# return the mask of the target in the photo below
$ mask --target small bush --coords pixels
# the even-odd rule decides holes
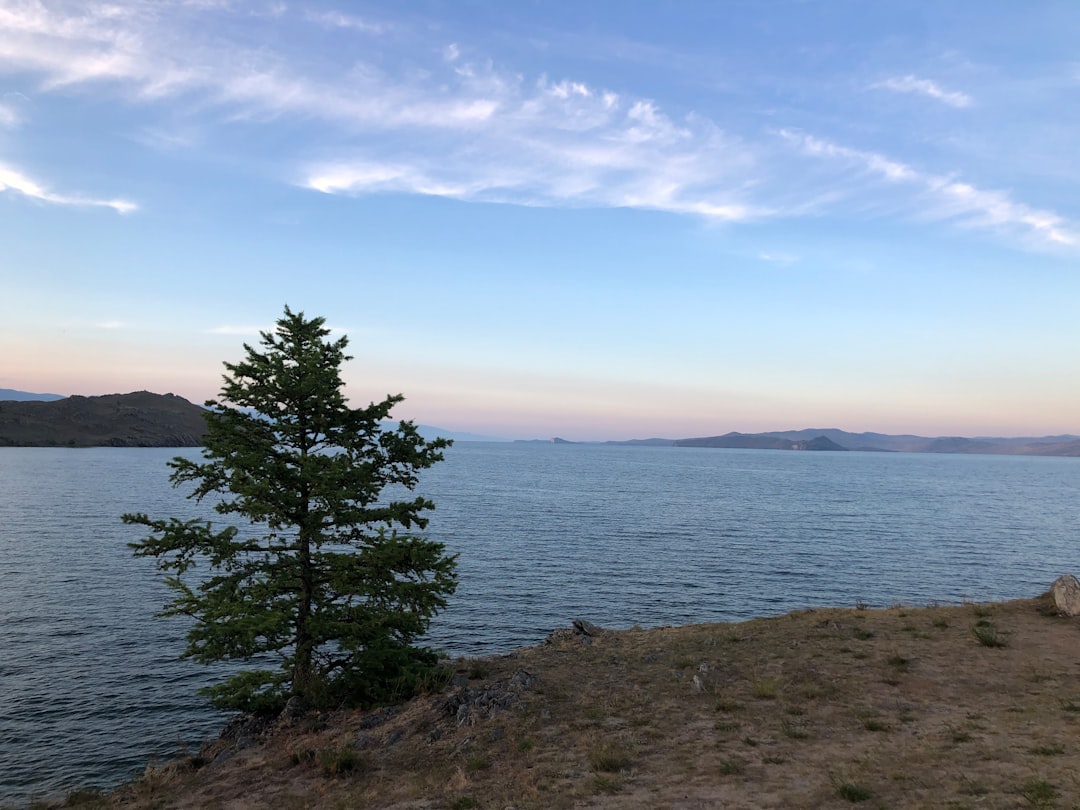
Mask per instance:
[[[593,791],[596,793],[613,794],[619,792],[623,786],[619,779],[603,775],[596,775],[593,781]]]
[[[802,723],[794,721],[788,719],[784,719],[781,724],[781,729],[784,735],[792,739],[805,739],[810,735]]]
[[[897,670],[905,671],[910,667],[911,660],[898,654],[894,654],[887,659],[886,662],[889,666]]]
[[[291,752],[290,760],[293,765],[309,764],[315,762],[316,758],[316,753],[313,749],[303,748]]]
[[[948,725],[946,728],[950,741],[956,744],[967,742],[971,740],[971,734],[965,730]]]
[[[859,784],[841,780],[834,780],[834,784],[838,796],[844,800],[853,803],[863,802],[871,798],[872,794],[867,788]]]
[[[473,660],[470,664],[467,675],[470,680],[481,680],[487,678],[489,671],[489,667],[487,663],[481,660]]]
[[[1064,746],[1057,744],[1050,745],[1038,746],[1031,749],[1031,752],[1036,755],[1043,756],[1055,756],[1064,754],[1065,750]]]
[[[475,772],[485,770],[490,767],[491,763],[486,754],[480,753],[474,753],[467,758],[465,765],[466,770],[470,772]]]
[[[1031,808],[1053,808],[1057,795],[1057,788],[1051,783],[1044,780],[1033,778],[1027,781],[1021,786],[1020,794]]]
[[[754,681],[752,687],[752,693],[755,698],[766,700],[776,699],[778,693],[779,683],[778,679],[774,678],[764,678]]]
[[[1007,646],[1007,639],[996,627],[993,623],[986,621],[981,621],[972,626],[972,632],[979,644],[982,646],[990,648],[1002,648]]]
[[[1063,711],[1071,713],[1080,713],[1080,704],[1074,699],[1061,699],[1060,702]]]
[[[589,753],[589,763],[593,770],[599,772],[616,773],[629,767],[632,761],[630,755],[624,748],[610,744],[603,744],[593,748]]]
[[[318,753],[316,758],[319,765],[325,773],[332,775],[341,775],[359,770],[361,763],[361,758],[358,750],[350,746],[346,746],[339,749],[324,749]]]
[[[723,775],[740,775],[744,773],[745,768],[743,763],[735,758],[723,761],[720,765],[720,773]]]

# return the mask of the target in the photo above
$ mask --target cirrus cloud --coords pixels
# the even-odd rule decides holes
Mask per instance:
[[[118,199],[103,199],[58,193],[49,190],[23,173],[9,166],[0,163],[0,191],[11,191],[38,201],[59,205],[84,207],[103,207],[110,208],[121,214],[126,214],[137,210],[137,205],[129,201]]]
[[[1003,191],[979,188],[951,177],[920,170],[872,151],[854,149],[797,131],[781,130],[778,134],[787,142],[808,155],[841,163],[851,171],[892,184],[912,185],[916,193],[905,202],[918,217],[954,221],[963,226],[1015,231],[1039,243],[1057,246],[1073,247],[1080,244],[1080,237],[1061,216],[1054,212],[1036,209],[1015,200]]]
[[[891,77],[870,86],[875,89],[886,89],[894,92],[921,95],[935,100],[952,107],[959,108],[970,107],[973,103],[973,99],[963,92],[947,90],[932,80],[919,78],[911,74],[899,77]]]

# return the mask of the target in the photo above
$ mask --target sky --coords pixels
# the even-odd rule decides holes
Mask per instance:
[[[201,402],[219,392],[223,361],[235,361],[290,306],[350,337],[346,392],[357,405],[404,393],[395,415],[451,430],[511,438],[614,439],[699,436],[812,427],[933,435],[1045,435],[1080,432],[1080,7],[1074,0],[715,1],[567,0],[364,2],[183,0],[48,2],[0,0],[0,387],[83,396],[148,389]]]

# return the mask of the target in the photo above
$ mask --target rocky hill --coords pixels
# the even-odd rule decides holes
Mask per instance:
[[[175,395],[139,392],[91,397],[73,396],[53,401],[0,401],[0,446],[56,446],[79,447],[102,446],[129,447],[167,447],[200,446],[205,428],[205,409]]]

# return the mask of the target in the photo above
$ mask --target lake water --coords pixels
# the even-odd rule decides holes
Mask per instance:
[[[425,472],[420,490],[438,504],[427,531],[459,555],[460,589],[432,627],[431,643],[456,655],[493,653],[533,644],[578,616],[612,628],[736,620],[818,605],[984,601],[1036,595],[1061,573],[1080,569],[1080,459],[1022,457],[793,452],[579,445],[461,443],[448,451],[446,461]],[[107,787],[142,771],[150,757],[168,757],[217,733],[225,719],[194,694],[213,673],[178,657],[184,646],[182,622],[153,618],[169,596],[152,561],[132,558],[127,545],[143,533],[118,521],[126,510],[179,518],[196,514],[194,506],[168,484],[166,462],[176,450],[0,448],[0,803],[19,803],[84,785]]]

